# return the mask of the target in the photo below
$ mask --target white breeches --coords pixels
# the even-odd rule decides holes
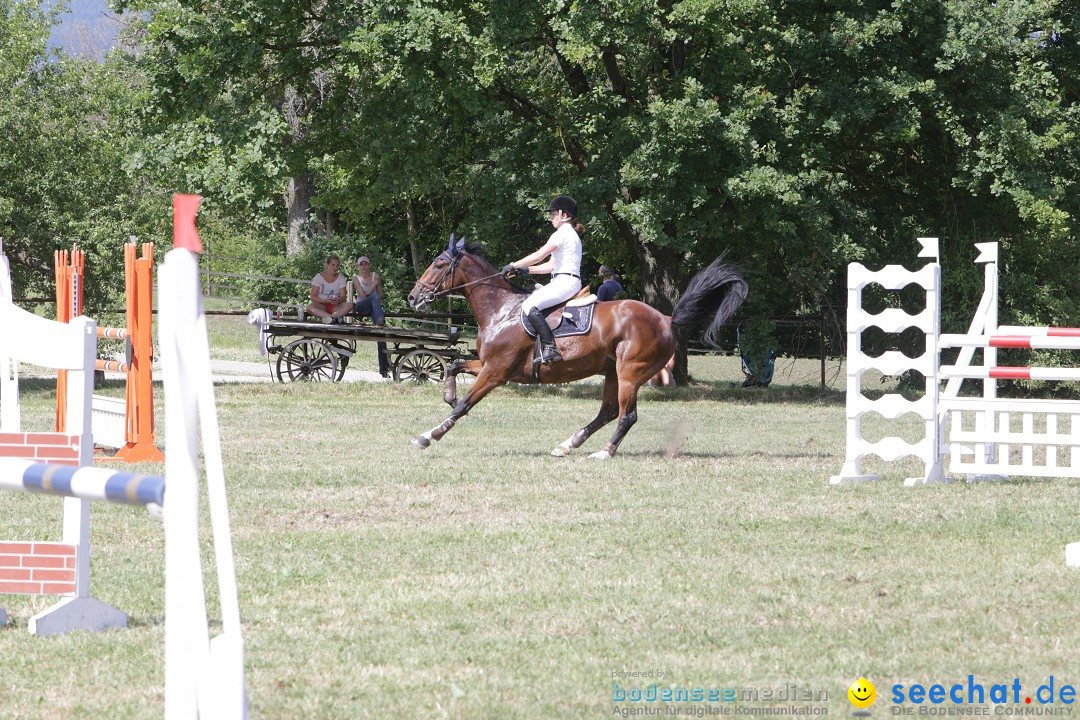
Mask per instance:
[[[543,310],[568,300],[574,296],[582,287],[580,279],[570,275],[561,274],[553,277],[550,283],[536,289],[522,304],[522,311],[526,316],[533,307]]]

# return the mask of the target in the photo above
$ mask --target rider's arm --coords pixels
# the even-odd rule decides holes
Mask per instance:
[[[522,268],[530,266],[545,258],[557,249],[558,244],[555,240],[551,240],[536,251],[512,263],[515,268]]]
[[[528,272],[531,274],[547,274],[551,273],[554,267],[554,260],[547,260],[546,262],[528,267]]]

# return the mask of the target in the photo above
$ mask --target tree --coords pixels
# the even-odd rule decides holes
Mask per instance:
[[[149,118],[163,128],[156,154],[166,158],[169,147],[195,187],[225,200],[263,202],[292,178],[291,228],[310,200],[325,224],[334,221],[416,265],[452,229],[486,241],[499,256],[518,255],[546,232],[539,210],[555,193],[570,192],[584,209],[590,262],[617,260],[642,300],[668,311],[691,273],[726,249],[747,270],[752,292],[745,311],[754,317],[815,311],[822,302],[843,302],[844,264],[855,258],[873,264],[908,260],[915,235],[942,235],[946,264],[958,263],[972,240],[1000,239],[1015,246],[1022,272],[1009,272],[1017,286],[1055,279],[1025,312],[1074,313],[1075,281],[1059,270],[1075,239],[1076,91],[1075,0],[1016,0],[992,4],[973,0],[800,0],[779,4],[750,0],[571,1],[437,0],[391,3],[374,0],[321,0],[298,7],[265,0],[124,0],[122,6],[151,11],[142,63],[151,78]],[[974,283],[962,281],[945,290],[960,299]]]
[[[133,181],[125,171],[130,135],[123,121],[130,97],[130,78],[123,67],[115,63],[99,64],[48,52],[48,32],[60,7],[50,11],[39,10],[34,3],[0,0],[0,134],[5,140],[0,146],[0,231],[6,252],[13,261],[13,281],[21,293],[51,295],[54,286],[52,252],[77,240],[87,253],[95,282],[87,287],[89,307],[102,307],[110,296],[122,294],[122,244],[131,233],[141,235],[154,225],[148,220],[146,188]]]
[[[312,225],[313,200],[316,194],[310,167],[321,154],[314,128],[323,123],[334,123],[333,108],[326,105],[339,79],[333,69],[345,33],[355,20],[356,3],[332,0],[301,4],[254,0],[219,0],[211,3],[175,2],[168,0],[118,0],[114,3],[119,11],[136,11],[146,18],[144,27],[136,35],[140,50],[133,60],[150,80],[144,122],[151,139],[146,161],[156,165],[162,175],[188,191],[198,193],[273,227],[272,211],[284,205],[288,220],[287,253],[299,252],[309,232],[325,232],[334,219],[325,215]]]
[[[874,263],[910,257],[914,235],[944,235],[947,254],[959,254],[969,241],[993,237],[1033,246],[1032,257],[1061,257],[1060,240],[1074,236],[1065,188],[1072,186],[1074,158],[1065,145],[1075,131],[1074,108],[1062,102],[1061,87],[1075,67],[1075,57],[1035,32],[1073,22],[1048,2],[985,3],[962,0],[761,3],[708,0],[638,4],[611,1],[516,3],[493,1],[371,5],[359,37],[356,65],[375,67],[383,85],[437,93],[448,114],[463,113],[479,131],[461,193],[472,200],[467,225],[519,227],[514,208],[562,191],[571,192],[589,212],[590,250],[632,257],[644,300],[668,309],[691,271],[727,247],[748,267],[752,288],[748,311],[759,315],[811,310],[830,296],[842,301],[843,265],[856,257]],[[1068,304],[1073,282],[1065,278],[1053,304]],[[1062,64],[1056,77],[1050,57]]]

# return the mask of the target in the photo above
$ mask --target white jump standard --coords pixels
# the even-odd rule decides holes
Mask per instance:
[[[0,489],[65,496],[64,543],[20,541],[0,545],[0,593],[45,593],[70,595],[36,624],[37,635],[82,628],[101,629],[100,615],[109,610],[126,623],[124,614],[86,596],[89,579],[89,501],[94,500],[162,508],[165,539],[165,663],[164,713],[166,720],[242,720],[247,718],[243,646],[217,414],[210,369],[207,332],[196,255],[185,248],[197,243],[192,205],[189,218],[177,220],[176,248],[167,254],[160,271],[159,293],[170,300],[158,311],[166,416],[166,478],[89,467],[92,451],[90,413],[96,334],[94,321],[80,316],[65,324],[38,318],[12,305],[7,260],[0,252],[0,363],[3,386],[0,449],[22,457],[0,458]],[[71,433],[22,433],[18,426],[18,388],[17,361],[68,369],[73,391],[66,394],[67,428]],[[212,638],[208,617],[199,528],[200,465],[205,470],[221,617],[221,631]],[[4,588],[4,577],[14,569],[31,574],[58,570],[62,581],[40,580],[37,587]],[[3,547],[19,552],[17,566],[3,559]],[[65,466],[35,462],[51,453]],[[90,609],[56,613],[67,604]],[[18,332],[33,324],[36,332]]]
[[[890,461],[913,455],[924,462],[925,476],[906,479],[906,485],[947,480],[944,470],[947,458],[948,472],[973,478],[1015,476],[1080,478],[1080,401],[1052,399],[1023,400],[997,397],[997,380],[1080,381],[1080,369],[997,365],[998,348],[1080,350],[1080,328],[998,326],[998,243],[975,244],[980,253],[975,262],[984,264],[984,293],[966,334],[940,334],[940,272],[936,238],[919,238],[923,248],[919,255],[932,261],[915,273],[894,265],[873,273],[856,262],[848,267],[847,438],[845,462],[840,474],[829,479],[832,484],[878,478],[861,474],[860,462],[869,454]],[[877,401],[870,401],[861,394],[861,374],[873,368],[894,377],[912,368],[927,377],[925,397],[911,404],[889,394]],[[926,353],[915,359],[887,351],[879,358],[870,358],[861,351],[861,332],[873,324],[892,334],[914,325],[926,332]],[[915,283],[925,289],[927,298],[924,312],[915,317],[894,309],[872,317],[862,309],[862,289],[872,281],[894,291]],[[861,418],[871,411],[891,420],[907,412],[918,412],[926,428],[923,440],[912,444],[892,437],[870,444],[861,438]],[[982,397],[959,397],[959,390],[964,378],[982,382]],[[1067,564],[1080,567],[1080,543],[1071,543],[1066,550]],[[957,360],[949,366],[940,364],[940,351],[946,348],[960,348]],[[981,349],[982,364],[973,364],[975,349]]]
[[[879,480],[880,476],[863,474],[862,460],[873,454],[889,462],[913,455],[924,461],[924,476],[906,479],[905,484],[945,480],[941,465],[939,447],[936,372],[939,328],[940,268],[937,262],[937,239],[920,237],[923,249],[919,257],[932,257],[935,261],[914,272],[897,265],[889,265],[879,271],[872,271],[857,262],[848,266],[847,328],[846,451],[845,462],[839,474],[830,478],[830,484]],[[890,290],[900,290],[912,284],[922,287],[926,294],[926,305],[919,315],[912,315],[892,307],[874,315],[863,309],[862,296],[864,288],[876,283]],[[909,357],[898,351],[888,351],[875,358],[862,352],[862,333],[875,326],[889,333],[899,333],[913,326],[923,332],[926,344],[924,354],[915,358]],[[909,370],[919,371],[926,379],[924,396],[912,402],[898,393],[888,393],[875,400],[863,396],[862,377],[869,370],[877,370],[887,375],[897,376]],[[862,418],[872,411],[892,421],[913,412],[922,419],[924,433],[922,439],[912,443],[895,436],[885,437],[873,444],[862,437]]]

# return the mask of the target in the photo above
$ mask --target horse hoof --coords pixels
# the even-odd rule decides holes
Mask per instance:
[[[550,454],[555,457],[564,457],[568,455],[571,449],[561,445],[553,449]]]
[[[612,455],[606,450],[602,450],[589,455],[590,459],[605,460],[611,459]]]
[[[414,446],[423,449],[427,449],[430,445],[430,440],[422,435],[413,438],[411,442]]]

